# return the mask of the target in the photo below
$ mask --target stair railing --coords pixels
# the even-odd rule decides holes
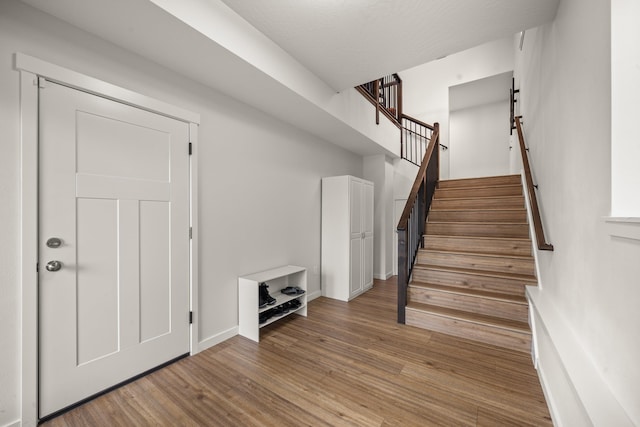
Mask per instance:
[[[435,127],[402,113],[401,118],[401,158],[407,160],[415,165],[420,166],[433,135]],[[446,146],[438,143],[439,147],[443,150],[449,149]]]
[[[399,126],[400,120],[402,113],[402,81],[397,74],[392,74],[356,87],[356,89],[376,107],[376,124],[379,124],[379,116],[380,112],[387,116],[393,123]]]
[[[546,242],[538,203],[535,191],[536,186],[533,183],[532,174],[527,153],[528,151],[525,144],[521,121],[521,116],[517,116],[514,118],[517,131],[524,170],[532,216],[537,246],[539,250],[553,251],[554,249],[553,245]]]
[[[426,221],[433,196],[439,180],[439,123],[434,123],[429,143],[397,227],[398,239],[398,274],[397,285],[398,323],[405,323],[405,310],[407,303],[407,290],[418,251],[423,241],[422,237],[424,233]]]

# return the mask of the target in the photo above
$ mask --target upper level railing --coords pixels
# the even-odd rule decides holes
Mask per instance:
[[[376,107],[376,123],[379,124],[380,113],[388,117],[394,125],[400,128],[401,157],[416,165],[420,166],[432,137],[434,127],[402,113],[402,81],[396,73],[356,87],[359,92]],[[449,147],[440,144],[441,149],[445,150]]]
[[[356,87],[356,89],[366,97],[376,108],[376,123],[379,124],[379,116],[381,112],[394,122],[394,124],[399,125],[402,114],[402,81],[397,74],[392,74]]]
[[[530,204],[537,246],[539,250],[554,251],[553,245],[546,242],[539,208],[532,177],[531,169],[527,153],[528,151],[525,144],[521,121],[521,116],[514,117],[514,119],[517,130],[522,159]]]
[[[439,124],[435,123],[432,129],[430,140],[401,217],[397,227],[398,237],[398,276],[397,285],[398,323],[405,323],[405,313],[407,301],[407,290],[417,253],[423,242],[422,236],[425,230],[426,220],[434,193],[439,179]]]

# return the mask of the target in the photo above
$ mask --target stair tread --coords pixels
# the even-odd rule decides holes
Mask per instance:
[[[501,195],[503,196],[498,195],[478,196],[457,197],[455,198],[437,198],[437,190],[434,195],[434,199],[451,201],[462,200],[476,200],[497,199],[501,200],[508,199],[524,199],[524,195]]]
[[[499,254],[479,252],[467,251],[453,251],[449,250],[429,249],[419,249],[419,252],[434,253],[440,253],[448,255],[476,256],[490,258],[507,258],[521,260],[533,260],[533,257],[530,255],[525,255]]]
[[[443,271],[455,273],[459,273],[490,277],[495,277],[520,280],[527,282],[537,283],[537,278],[532,275],[526,275],[513,273],[482,270],[467,269],[432,265],[416,263],[413,268],[419,268]]]
[[[473,212],[490,212],[503,211],[511,213],[515,211],[522,212],[526,212],[526,208],[520,208],[522,207],[514,208],[507,208],[501,207],[495,208],[475,207],[470,208],[447,208],[429,209],[432,210],[436,210],[439,212],[466,212],[464,213]],[[447,199],[450,200],[456,200],[454,199]]]
[[[439,316],[457,319],[469,322],[511,331],[523,334],[530,335],[531,333],[528,323],[522,322],[469,312],[420,303],[412,302],[405,307],[409,310],[419,311]]]
[[[530,238],[526,237],[505,237],[495,236],[497,237],[489,236],[470,236],[450,235],[446,235],[443,234],[434,236],[438,238],[456,239],[461,240],[466,239],[470,239],[495,240],[513,242],[517,241],[520,242],[530,242]],[[423,236],[427,236],[425,233]]]
[[[499,181],[506,182],[509,184],[493,184],[496,185],[507,185],[512,184],[521,183],[521,175],[500,175],[498,176],[468,178],[448,179],[439,181],[440,184],[447,186],[451,184],[471,183],[484,182],[489,183]]]
[[[522,185],[519,181],[518,183],[496,184],[482,184],[465,186],[457,187],[448,187],[445,183],[445,187],[439,187],[438,190],[464,190],[484,188],[502,188],[515,187],[522,188]]]
[[[487,291],[469,288],[464,288],[427,283],[425,282],[413,281],[408,285],[411,287],[430,290],[434,290],[448,293],[478,297],[500,301],[526,305],[528,304],[526,297],[519,295],[507,294],[496,292]]]
[[[489,223],[485,221],[486,222],[468,221],[450,221],[432,220],[427,223],[436,224],[461,224],[478,225],[488,227],[496,225],[528,225],[528,222],[524,221],[520,222],[493,222]]]

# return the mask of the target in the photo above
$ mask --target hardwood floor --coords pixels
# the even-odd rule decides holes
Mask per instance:
[[[396,323],[396,286],[393,280],[376,281],[372,290],[348,303],[320,297],[309,304],[309,317],[290,316],[262,329],[260,344],[238,336],[192,357],[186,358],[81,406],[48,422],[44,426],[384,426],[537,426],[552,425],[544,397],[529,355]]]

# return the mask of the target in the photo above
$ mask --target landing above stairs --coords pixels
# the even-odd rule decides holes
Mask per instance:
[[[528,322],[528,306],[525,296],[525,287],[537,284],[521,179],[519,175],[441,181],[434,195],[427,221],[423,249],[419,250],[408,290],[408,303],[406,309],[406,324],[526,352],[530,351],[531,334]]]

